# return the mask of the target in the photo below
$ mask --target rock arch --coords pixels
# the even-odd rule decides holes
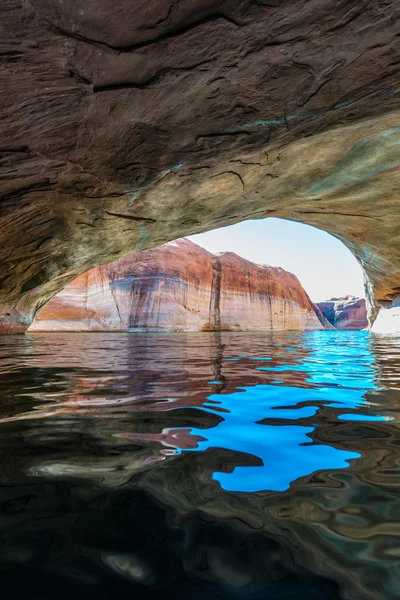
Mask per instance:
[[[380,310],[390,308],[392,330],[400,327],[400,309],[396,308],[400,292],[400,125],[398,73],[399,8],[397,1],[288,0],[284,1],[192,0],[182,3],[161,1],[100,0],[3,0],[0,12],[0,197],[0,328],[2,332],[24,331],[42,306],[69,281],[92,266],[190,234],[252,218],[276,216],[315,225],[342,239],[364,267],[372,322]]]

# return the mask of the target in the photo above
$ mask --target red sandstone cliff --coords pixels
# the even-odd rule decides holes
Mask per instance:
[[[333,298],[324,302],[317,303],[317,307],[319,308],[323,315],[336,329],[345,330],[360,330],[368,327],[368,320],[365,299],[351,296],[347,296],[342,298]]]
[[[312,303],[296,276],[280,268],[254,264],[230,252],[214,255],[186,239],[182,239],[165,245],[124,258],[107,266],[97,267],[77,278],[47,304],[30,329],[35,330],[135,330],[139,331],[158,330],[184,331],[237,330],[290,330],[323,329]]]

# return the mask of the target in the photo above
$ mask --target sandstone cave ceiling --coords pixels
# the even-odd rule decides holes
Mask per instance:
[[[400,167],[399,68],[400,5],[397,1],[275,0],[236,1],[194,0],[173,3],[166,0],[3,0],[0,10],[1,245],[0,252],[0,322],[3,330],[25,330],[39,309],[68,282],[91,267],[176,238],[252,218],[275,216],[311,224],[334,234],[350,248],[365,269],[373,317],[379,306],[390,305],[400,292]]]

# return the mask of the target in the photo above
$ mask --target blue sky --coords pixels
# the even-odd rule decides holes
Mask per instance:
[[[257,263],[279,266],[295,274],[314,302],[318,302],[335,296],[338,297],[346,295],[364,296],[363,278],[360,266],[350,251],[338,240],[326,232],[307,225],[275,218],[247,221],[232,226],[189,237],[192,241],[212,252],[232,251],[245,258]]]

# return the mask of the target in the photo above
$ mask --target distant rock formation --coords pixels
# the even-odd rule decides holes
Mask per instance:
[[[324,302],[317,303],[316,305],[320,310],[325,318],[337,329],[344,330],[360,330],[368,327],[368,322],[366,304],[365,299],[352,296],[347,296],[340,298],[333,298]]]
[[[44,331],[62,330],[75,331],[144,331],[285,330],[312,330],[324,328],[311,301],[296,276],[280,268],[255,264],[230,252],[214,255],[185,238],[163,246],[123,258],[109,265],[97,267],[78,277],[48,303],[29,330]]]

